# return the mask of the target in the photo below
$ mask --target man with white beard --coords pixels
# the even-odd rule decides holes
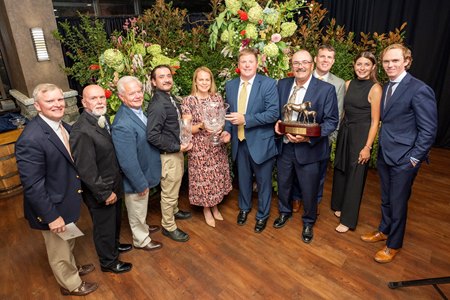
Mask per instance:
[[[122,179],[111,136],[108,118],[104,116],[107,110],[105,93],[104,89],[97,85],[90,85],[84,88],[82,102],[84,110],[75,124],[70,135],[70,143],[73,159],[82,183],[83,193],[83,199],[89,210],[93,223],[93,237],[95,246],[103,272],[123,273],[131,270],[133,264],[119,261],[119,253],[131,250],[131,244],[119,244],[121,217],[121,204],[123,196],[123,190]]]

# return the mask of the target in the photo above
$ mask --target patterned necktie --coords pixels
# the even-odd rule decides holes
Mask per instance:
[[[297,93],[302,87],[303,89],[303,86],[296,86],[298,85],[294,86],[294,88],[293,92],[289,98],[288,101],[288,103],[295,103],[296,99]]]
[[[73,160],[71,153],[69,141],[69,137],[67,132],[63,126],[61,122],[59,126],[63,140],[64,145],[68,152],[72,160]]]
[[[175,108],[177,112],[178,118],[178,120],[181,120],[181,115],[175,101],[171,95],[170,98],[171,102]]]
[[[247,94],[247,87],[248,83],[249,82],[245,81],[242,83],[242,87],[238,98],[238,113],[245,114],[246,110]],[[245,134],[244,125],[238,125],[238,137],[239,141],[243,141],[245,138]]]
[[[389,100],[391,97],[393,92],[393,88],[397,82],[389,82],[389,86],[387,92],[384,103],[384,107],[385,109],[387,105]]]

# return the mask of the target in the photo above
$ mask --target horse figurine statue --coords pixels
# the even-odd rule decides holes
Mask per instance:
[[[298,112],[300,117],[300,114],[301,116],[303,112],[309,108],[311,108],[311,103],[310,101],[306,101],[300,104],[288,103],[283,106],[283,110],[284,120],[286,122],[291,120],[292,115],[293,111]]]
[[[309,117],[311,116],[313,119],[313,124],[317,123],[316,122],[316,118],[317,114],[316,111],[309,111],[305,109],[301,112],[303,113],[304,122],[308,123],[309,125],[310,121]]]

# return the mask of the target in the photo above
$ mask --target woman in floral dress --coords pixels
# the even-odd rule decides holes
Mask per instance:
[[[199,67],[194,73],[191,94],[183,99],[182,108],[183,119],[192,119],[193,147],[188,153],[189,191],[189,200],[192,205],[202,206],[206,222],[210,226],[215,227],[215,219],[220,220],[224,220],[218,209],[217,205],[222,201],[224,196],[230,192],[232,188],[227,152],[224,143],[214,147],[210,141],[211,133],[204,129],[203,120],[203,105],[207,102],[218,102],[223,103],[223,99],[216,91],[216,87],[212,73],[207,67]]]

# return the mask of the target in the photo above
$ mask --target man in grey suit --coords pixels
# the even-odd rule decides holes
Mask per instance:
[[[317,55],[313,58],[316,65],[313,76],[318,79],[332,84],[335,88],[338,103],[339,120],[339,124],[343,117],[343,110],[345,91],[345,81],[330,72],[330,71],[334,64],[336,51],[330,44],[324,44],[319,46]],[[317,197],[318,203],[321,203],[328,163],[329,159],[327,158],[321,162],[320,168],[321,176],[319,190]],[[296,186],[293,189],[293,210],[294,212],[299,210],[299,200],[302,198],[301,193]],[[339,127],[338,125],[337,129],[329,135],[329,143],[330,145],[336,140]],[[319,206],[318,208],[318,215],[319,213]]]
[[[162,243],[156,241],[151,239],[150,233],[158,231],[160,227],[156,225],[147,225],[148,198],[150,189],[158,185],[160,180],[161,172],[161,162],[159,156],[159,150],[149,144],[146,137],[146,127],[147,119],[142,110],[143,98],[142,84],[136,77],[130,76],[124,76],[118,81],[117,86],[119,97],[122,103],[115,117],[112,127],[112,138],[119,164],[123,173],[123,181],[125,196],[125,202],[127,209],[129,222],[133,237],[134,248],[150,251],[161,249]]]

